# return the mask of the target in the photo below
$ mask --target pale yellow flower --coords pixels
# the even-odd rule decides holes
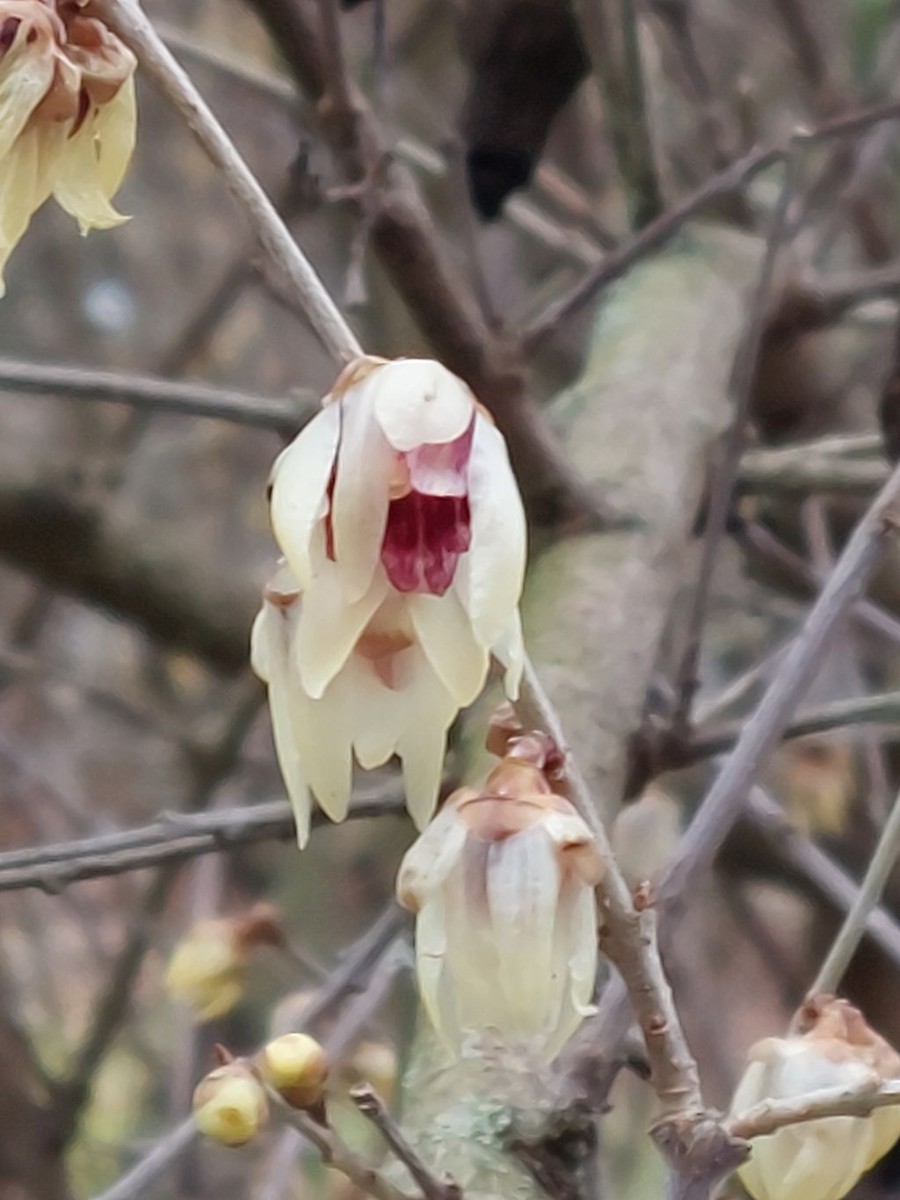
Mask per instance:
[[[506,669],[506,692],[516,695],[524,656],[518,610],[525,565],[525,517],[503,438],[465,384],[435,361],[365,359],[344,369],[322,409],[274,464],[271,521],[285,560],[269,587],[253,631],[251,657],[254,670],[267,682],[277,754],[294,809],[300,846],[308,837],[312,793],[332,820],[343,820],[350,797],[353,756],[365,770],[380,766],[396,753],[402,761],[408,808],[421,829],[437,801],[448,730],[460,708],[472,703],[484,686],[492,653]]]
[[[405,856],[397,879],[398,901],[417,913],[416,953],[419,990],[426,1013],[449,1047],[461,1053],[472,1038],[484,1033],[548,1059],[557,1053],[591,1009],[598,954],[597,918],[594,891],[603,869],[591,832],[570,802],[552,792],[543,773],[531,764],[509,758],[491,773],[481,791],[465,787],[455,793]]]
[[[870,1081],[875,1084],[900,1077],[900,1056],[868,1026],[861,1014],[846,1001],[821,996],[805,1007],[797,1034],[784,1038],[766,1038],[750,1049],[748,1066],[736,1090],[731,1107],[738,1114],[765,1100],[788,1100],[820,1090],[839,1086],[852,1088]],[[866,1117],[828,1117],[787,1126],[770,1135],[754,1139],[750,1158],[738,1170],[742,1182],[754,1200],[841,1200],[865,1172],[887,1152],[900,1136],[900,1109],[884,1106]]]
[[[9,256],[25,232],[34,212],[51,196],[76,219],[83,234],[94,228],[108,228],[125,220],[111,205],[131,158],[135,140],[134,54],[98,20],[84,15],[77,0],[0,0],[0,296],[3,292],[3,271]]]

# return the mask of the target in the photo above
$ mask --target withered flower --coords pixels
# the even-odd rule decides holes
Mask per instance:
[[[486,1034],[550,1060],[590,1011],[596,972],[598,935],[594,890],[603,870],[590,830],[569,801],[553,792],[544,772],[532,763],[508,756],[488,777],[483,787],[457,790],[405,856],[397,880],[399,902],[417,913],[416,948],[418,982],[423,1004],[435,1028],[451,1048],[463,1054],[471,1038]]]
[[[820,995],[801,1009],[794,1033],[786,1038],[765,1038],[749,1051],[750,1062],[733,1096],[732,1112],[741,1112],[765,1100],[787,1100],[837,1086],[852,1088],[870,1081],[875,1085],[900,1077],[900,1055],[868,1025],[860,1012],[845,1000]],[[751,1157],[738,1169],[741,1180],[755,1200],[841,1200],[865,1172],[887,1152],[900,1136],[900,1108],[882,1107],[865,1117],[838,1116],[797,1123],[753,1140]]]
[[[133,54],[101,21],[86,14],[84,0],[0,0],[0,296],[3,292],[3,270],[12,251],[25,232],[34,212],[51,196],[78,221],[82,234],[94,228],[108,228],[125,220],[111,205],[132,155],[135,140],[136,120],[133,75],[136,63]]]

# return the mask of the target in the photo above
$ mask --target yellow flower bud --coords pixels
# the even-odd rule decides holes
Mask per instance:
[[[232,1010],[243,995],[244,981],[244,956],[240,945],[235,938],[233,924],[225,920],[200,921],[176,948],[168,965],[165,980],[167,990],[172,998],[190,1008],[200,1021],[210,1021]]]
[[[197,1127],[204,1135],[227,1146],[237,1147],[252,1140],[268,1120],[268,1105],[264,1087],[249,1064],[241,1060],[236,1060],[214,1070],[203,1079],[194,1092],[193,1109]]]
[[[321,1101],[328,1072],[328,1062],[324,1049],[313,1037],[302,1033],[288,1033],[269,1042],[262,1051],[260,1064],[263,1077],[292,1107],[307,1108]]]
[[[228,918],[199,921],[175,950],[166,971],[166,986],[172,998],[192,1009],[200,1021],[208,1021],[225,1014],[235,1007],[243,995],[249,954],[260,946],[283,946],[284,934],[277,909],[270,905],[260,904],[241,914]]]

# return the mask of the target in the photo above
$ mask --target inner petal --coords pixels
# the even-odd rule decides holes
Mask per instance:
[[[382,564],[391,583],[398,591],[444,595],[452,582],[460,555],[468,549],[470,540],[470,517],[468,499],[464,496],[426,495],[414,490],[390,503],[381,553]]]

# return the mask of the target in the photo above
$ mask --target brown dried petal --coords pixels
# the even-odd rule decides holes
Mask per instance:
[[[77,16],[66,24],[67,41],[65,51],[67,58],[80,69],[83,87],[93,105],[100,106],[112,100],[125,82],[134,73],[136,62],[133,53],[109,30],[97,19],[81,16]]]
[[[900,1056],[889,1043],[870,1027],[861,1012],[846,1000],[825,993],[810,998],[797,1013],[793,1022],[794,1030],[816,1045],[819,1052],[833,1061],[845,1061],[851,1059],[869,1066],[883,1079],[900,1077]]]

